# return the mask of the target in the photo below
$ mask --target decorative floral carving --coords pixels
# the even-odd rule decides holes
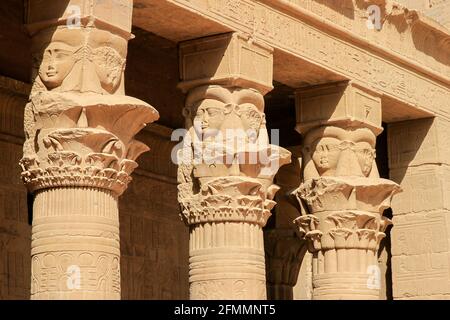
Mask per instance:
[[[298,98],[303,112],[309,112],[313,106],[302,104],[312,93],[323,98],[321,108],[330,114],[330,119],[323,119],[323,114],[310,112],[306,122],[298,124],[304,135],[303,156],[303,182],[293,193],[300,204],[303,214],[295,220],[300,232],[308,242],[308,250],[313,253],[313,273],[314,297],[319,299],[378,298],[379,294],[378,289],[367,286],[367,269],[377,268],[377,253],[380,242],[385,236],[384,230],[392,222],[383,215],[384,210],[389,207],[393,196],[401,191],[399,186],[391,180],[380,179],[375,160],[375,150],[376,136],[380,131],[379,123],[374,120],[357,119],[362,106],[353,104],[359,99],[344,99],[337,101],[334,94],[328,96],[325,89],[322,96],[320,88],[313,89],[299,92]],[[367,95],[366,102],[372,101],[371,109],[381,108],[380,100]],[[343,117],[336,109],[346,107]],[[350,93],[355,88],[349,84],[345,89]]]
[[[24,148],[24,156],[20,163],[23,170],[22,176],[30,191],[51,187],[62,186],[93,186],[111,190],[120,195],[126,188],[131,179],[130,175],[137,166],[136,159],[140,154],[148,150],[147,146],[133,139],[134,135],[148,122],[154,121],[158,116],[155,109],[136,99],[124,96],[117,96],[113,99],[107,96],[87,95],[80,95],[69,93],[56,93],[48,92],[34,95],[27,107],[33,115],[27,121],[33,122],[26,124],[27,132],[27,141]]]
[[[182,207],[183,218],[190,224],[211,221],[240,221],[255,222],[264,226],[272,208],[275,204],[272,200],[278,188],[270,182],[280,166],[290,161],[290,153],[286,150],[268,144],[263,111],[264,102],[261,94],[252,89],[230,88],[212,85],[195,88],[189,93],[184,113],[189,134],[185,138],[184,148],[179,153],[179,201]]]

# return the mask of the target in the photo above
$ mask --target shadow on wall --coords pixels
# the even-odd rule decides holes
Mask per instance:
[[[326,6],[344,15],[349,18],[353,19],[355,18],[354,11],[354,5],[353,0],[331,0],[333,1],[327,0],[315,0],[320,4]]]
[[[394,129],[388,125],[386,132],[389,132],[389,143],[387,147],[389,163],[388,169],[391,171],[395,169],[395,182],[401,184],[409,166],[416,158],[418,151],[426,154],[426,145],[424,145],[426,139],[433,124],[435,118],[425,118],[418,120],[411,120],[403,122],[406,124],[411,121],[421,121],[420,126],[415,126],[412,128],[409,126],[401,127],[402,122],[394,123],[398,126]]]

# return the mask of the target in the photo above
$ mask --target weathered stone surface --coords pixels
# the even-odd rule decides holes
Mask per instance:
[[[448,138],[450,133],[450,121],[442,118],[430,118],[389,124],[388,128],[389,136],[389,167],[392,169],[411,167],[428,164],[443,164],[450,165],[450,139]]]
[[[265,299],[268,284],[268,298],[383,298],[380,263],[390,263],[377,249],[390,221],[381,214],[400,187],[406,191],[393,198],[392,265],[394,299],[449,299],[448,237],[450,205],[449,130],[450,46],[448,24],[449,10],[444,0],[398,1],[266,0],[253,1],[189,0],[99,0],[33,1],[5,0],[0,5],[0,19],[5,27],[0,32],[0,74],[24,81],[32,72],[32,86],[0,76],[0,299],[28,298],[31,290],[33,299],[116,299],[187,298],[212,299]],[[383,126],[387,122],[390,176],[396,183],[380,178],[375,161],[375,141]],[[275,85],[290,102],[297,96],[298,135],[292,135],[294,114],[272,105],[270,114],[263,109],[274,100],[263,98]],[[288,151],[270,145],[266,128],[282,128],[282,146],[297,146],[304,154],[292,156],[294,163],[274,178],[279,166],[288,161]],[[207,154],[200,162],[180,165],[179,173],[171,158],[181,145],[184,160]],[[185,123],[190,141],[180,144],[169,141],[172,130]],[[148,103],[163,109],[162,121],[138,133],[146,123],[157,120],[157,112]],[[131,57],[127,54],[132,28],[137,37]],[[380,26],[373,27],[371,11],[380,9]],[[147,149],[147,144],[156,151],[139,158],[140,169],[136,158]],[[19,180],[20,170],[35,203]],[[26,143],[19,167],[24,130]],[[126,95],[124,72],[126,63],[128,67]],[[224,137],[230,129],[240,131]],[[303,256],[307,243],[311,252]],[[119,205],[118,195],[126,197]],[[292,224],[300,209],[302,215]],[[27,225],[33,217],[33,230]]]
[[[394,224],[392,231],[392,255],[393,293],[394,299],[447,299],[450,295],[448,268],[449,243],[450,183],[450,168],[448,164],[448,120],[440,118],[434,118],[402,122],[388,126],[390,145],[389,155],[390,165],[390,175],[392,179],[400,184],[404,192],[395,198],[392,204],[394,216],[393,220]]]
[[[415,212],[429,211],[439,209],[446,209],[450,210],[450,168],[447,166],[431,165],[424,165],[416,167],[410,167],[406,169],[392,169],[390,173],[391,179],[399,183],[405,191],[394,199],[393,204],[394,212],[396,216]]]
[[[308,242],[309,250],[313,255],[313,299],[379,299],[381,283],[377,254],[380,242],[385,236],[384,230],[392,222],[383,215],[383,211],[390,206],[392,198],[401,188],[391,180],[380,179],[375,160],[375,148],[376,136],[381,130],[381,103],[377,98],[364,95],[364,99],[356,98],[360,93],[350,83],[347,87],[323,87],[298,91],[300,111],[303,115],[299,117],[297,127],[304,135],[302,150],[302,176],[303,182],[293,193],[297,198],[301,208],[301,216],[295,220],[301,234]],[[311,108],[317,109],[319,104],[319,112],[312,112]],[[319,95],[322,89],[323,97]]]
[[[257,44],[247,43],[245,38],[235,34],[194,40],[180,46],[181,75],[182,81],[180,87],[188,91],[184,112],[187,132],[184,138],[183,147],[179,152],[178,195],[184,221],[190,226],[190,299],[266,299],[263,228],[275,203],[273,199],[279,189],[272,181],[280,166],[290,161],[290,153],[282,148],[270,145],[265,122],[263,93],[271,89],[272,60],[269,49]],[[256,65],[250,63],[252,56]],[[255,60],[256,55],[263,58]],[[265,53],[261,57],[262,47]]]
[[[264,41],[275,48],[274,57],[274,78],[278,81],[296,87],[349,79],[362,86],[380,93],[385,104],[394,107],[400,102],[407,105],[411,112],[404,113],[397,110],[389,110],[390,121],[396,121],[437,114],[448,118],[447,99],[449,92],[448,41],[449,33],[445,28],[437,26],[416,12],[397,5],[391,1],[380,1],[382,26],[381,31],[367,29],[369,2],[364,1],[350,2],[348,7],[329,1],[319,2],[312,0],[301,2],[295,0],[287,1],[267,1],[255,2],[247,0],[225,2],[200,0],[195,1],[173,0],[163,2],[151,0],[139,0],[136,12],[136,24],[143,28],[175,41],[225,32],[232,30],[252,35],[254,39]],[[172,23],[165,18],[169,15],[175,15],[182,18],[183,24]],[[159,12],[148,19],[149,7]],[[312,70],[312,65],[320,65],[310,72],[293,72],[293,70]],[[192,25],[192,29],[186,30],[185,24]],[[289,68],[283,66],[289,60]]]
[[[51,3],[47,1],[28,1],[28,29],[32,37],[33,73],[33,86],[24,116],[25,137],[24,154],[20,163],[22,167],[22,177],[28,189],[35,197],[33,205],[31,299],[120,299],[120,243],[118,205],[118,197],[123,193],[131,179],[131,174],[137,166],[136,158],[150,148],[133,138],[148,123],[157,120],[158,112],[146,102],[124,95],[124,73],[128,41],[131,37],[131,23],[132,1],[126,0],[114,3],[89,0],[74,0],[67,3]]]
[[[447,299],[450,293],[450,289],[449,285],[450,281],[448,272],[449,266],[449,250],[448,231],[450,226],[449,219],[450,210],[436,210],[428,212],[414,213],[393,217],[395,226],[392,231],[393,247],[392,251],[393,279],[393,293],[395,299]]]

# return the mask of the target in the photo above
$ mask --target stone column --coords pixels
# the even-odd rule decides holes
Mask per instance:
[[[298,186],[300,182],[300,163],[299,159],[301,151],[299,146],[289,148],[292,154],[292,162],[280,168],[275,178],[275,180],[280,189],[275,198],[277,204],[273,211],[275,211],[269,226],[264,229],[264,239],[266,259],[267,287],[268,299],[273,300],[294,300],[294,293],[293,289],[297,282],[303,258],[306,253],[307,249],[306,241],[299,236],[297,228],[292,224],[292,220],[298,217],[298,203],[289,193]]]
[[[380,273],[377,260],[377,253],[380,241],[385,236],[384,230],[391,222],[383,216],[383,211],[390,206],[391,199],[400,189],[396,183],[379,177],[375,161],[375,150],[376,136],[382,131],[381,122],[381,102],[379,98],[352,84],[340,83],[298,90],[297,95],[298,101],[298,123],[297,130],[304,135],[303,154],[303,182],[295,193],[302,207],[302,216],[295,220],[301,231],[309,242],[309,249],[313,254],[313,299],[379,299]]]
[[[132,0],[109,1],[73,0],[69,1],[29,1],[27,27],[32,37],[33,73],[33,87],[25,112],[25,135],[24,154],[21,161],[23,182],[34,195],[32,234],[32,268],[31,299],[120,299],[120,264],[118,198],[124,191],[131,179],[130,175],[137,166],[135,159],[149,148],[132,137],[147,124],[158,119],[158,111],[144,102],[125,95],[124,86],[124,73],[128,41],[131,37]]]
[[[450,180],[450,121],[442,116],[434,118],[419,119],[388,124],[388,133],[390,178],[400,184],[404,191],[392,203],[394,225],[392,231],[392,260],[393,294],[394,299],[450,299]]]
[[[293,300],[294,296],[293,289],[297,282],[302,261],[306,251],[305,241],[299,238],[295,231],[290,228],[285,229],[277,228],[265,232],[265,248],[267,263],[267,286],[268,298],[272,300]]]
[[[180,45],[181,88],[187,93],[186,106],[184,110],[187,131],[183,147],[179,152],[179,201],[181,205],[183,218],[190,228],[190,299],[266,299],[266,287],[264,245],[262,228],[266,223],[276,202],[272,200],[278,188],[272,181],[280,166],[290,161],[290,152],[269,143],[265,120],[263,95],[272,89],[272,49],[237,34],[226,34],[186,42]]]

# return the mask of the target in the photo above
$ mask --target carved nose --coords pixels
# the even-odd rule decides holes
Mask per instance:
[[[341,153],[337,165],[336,172],[336,176],[364,176],[361,169],[355,152],[349,148],[345,148]]]

